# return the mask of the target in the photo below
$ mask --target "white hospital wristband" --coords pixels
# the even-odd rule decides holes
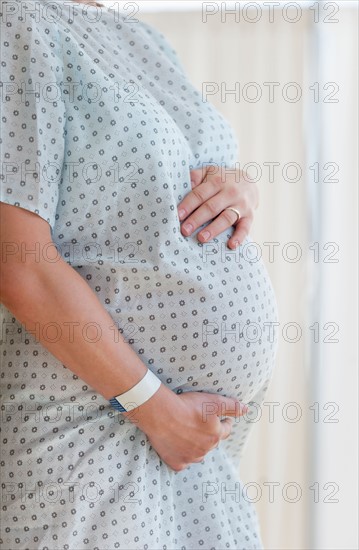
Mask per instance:
[[[149,368],[144,377],[134,386],[124,393],[114,397],[109,400],[110,403],[113,407],[121,412],[126,412],[134,409],[141,405],[154,395],[161,385],[161,381]]]

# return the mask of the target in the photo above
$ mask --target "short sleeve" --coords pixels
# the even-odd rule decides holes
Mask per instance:
[[[177,51],[173,47],[169,40],[157,29],[151,25],[144,21],[140,21],[146,32],[157,44],[162,52],[169,58],[174,66],[187,77],[187,75],[183,65],[179,58]]]
[[[58,27],[53,21],[47,22],[40,18],[38,22],[34,16],[14,14],[8,16],[1,24],[1,38],[0,42],[1,64],[0,91],[1,95],[1,126],[0,135],[1,169],[0,177],[1,187],[0,201],[21,207],[37,214],[47,221],[53,231],[59,197],[59,190],[64,158],[66,112],[60,86],[63,73],[61,46]]]

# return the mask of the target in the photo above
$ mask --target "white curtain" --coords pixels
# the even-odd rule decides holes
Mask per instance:
[[[254,425],[241,467],[243,482],[257,483],[262,494],[257,504],[266,549],[358,549],[356,529],[357,497],[357,459],[355,442],[357,437],[357,381],[355,343],[357,326],[355,293],[357,241],[356,233],[357,129],[357,3],[351,2],[335,10],[335,2],[322,7],[320,14],[303,3],[301,17],[294,23],[288,22],[281,8],[274,13],[274,22],[270,22],[267,9],[256,24],[248,21],[255,18],[255,6],[238,23],[232,15],[223,24],[220,13],[203,23],[201,11],[138,13],[138,17],[159,29],[172,43],[193,83],[201,90],[204,83],[212,82],[228,91],[240,85],[240,95],[218,93],[208,97],[233,125],[239,138],[241,167],[247,167],[251,177],[258,176],[261,200],[251,235],[260,246],[277,295],[280,318],[280,342],[275,373],[263,407],[261,420]],[[338,103],[324,103],[324,99],[338,99]],[[295,18],[294,11],[287,11],[288,18]],[[336,325],[340,325],[339,336],[334,334]],[[335,173],[335,164],[340,165],[339,175]],[[262,98],[254,101],[257,92]],[[338,258],[339,263],[327,263]],[[274,249],[274,260],[269,253]]]
[[[339,171],[332,179],[338,181],[322,183],[317,194],[317,208],[322,212],[316,230],[322,243],[335,242],[337,263],[320,263],[317,288],[319,295],[319,321],[322,326],[328,321],[337,325],[326,332],[327,337],[336,327],[337,334],[331,336],[337,343],[325,343],[314,351],[318,361],[315,367],[315,393],[320,403],[335,403],[337,422],[322,422],[314,426],[313,441],[315,452],[313,458],[313,475],[322,488],[328,481],[332,484],[321,494],[338,502],[327,502],[311,507],[317,522],[313,529],[314,543],[319,548],[338,548],[359,549],[358,536],[358,384],[358,224],[358,33],[358,3],[350,2],[338,15],[340,23],[333,26],[322,25],[318,29],[318,79],[322,82],[336,81],[338,103],[321,102],[319,112],[320,133],[316,137],[318,154],[322,165],[327,162],[335,162]],[[331,404],[325,414],[335,411]]]

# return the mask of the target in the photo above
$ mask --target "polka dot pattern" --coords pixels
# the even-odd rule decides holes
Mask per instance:
[[[201,391],[220,394],[261,405],[273,370],[277,340],[268,327],[277,321],[277,306],[267,271],[248,238],[239,251],[229,251],[226,246],[232,227],[204,246],[196,240],[200,227],[189,237],[182,236],[176,207],[191,189],[190,170],[212,164],[231,168],[238,160],[238,145],[231,125],[210,103],[202,102],[200,91],[192,85],[177,55],[164,36],[148,24],[115,17],[113,10],[88,8],[84,18],[82,5],[75,3],[71,19],[60,0],[54,0],[39,17],[23,13],[25,2],[18,2],[19,10],[2,23],[1,54],[2,66],[1,201],[35,212],[50,224],[53,239],[63,257],[85,279],[143,362],[174,392]],[[110,403],[75,375],[35,340],[3,305],[2,390],[2,548],[51,550],[158,549],[258,549],[263,547],[254,505],[244,494],[237,467],[252,423],[244,417],[234,423],[231,436],[199,462],[177,473],[163,463],[143,432],[111,407]]]

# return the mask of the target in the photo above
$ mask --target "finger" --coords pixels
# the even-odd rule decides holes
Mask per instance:
[[[233,422],[231,418],[227,418],[220,422],[220,439],[222,440],[226,439],[230,436],[232,428]]]
[[[242,244],[245,239],[248,235],[252,224],[252,218],[248,216],[241,218],[239,222],[235,225],[235,229],[231,237],[228,242],[228,246],[234,248],[239,245]]]
[[[201,183],[202,183],[208,171],[208,166],[202,166],[202,167],[198,169],[192,170],[190,172],[191,183],[192,189],[194,188]]]
[[[239,219],[235,212],[231,210],[223,210],[215,219],[215,220],[203,229],[198,235],[198,239],[202,242],[207,242],[223,232],[227,229],[235,224]],[[197,211],[200,212],[201,208]],[[233,238],[233,234],[231,238]]]
[[[193,212],[210,199],[219,193],[223,188],[223,183],[220,178],[209,178],[206,182],[201,183],[188,193],[178,207],[178,212],[180,220],[184,220]],[[229,205],[222,200],[220,205],[215,198],[216,203],[210,203],[213,207],[213,212],[210,208],[210,214],[208,217],[208,205],[207,208],[207,219],[204,212],[202,212],[201,217],[202,221],[195,226],[198,227],[207,221],[211,220],[214,217],[224,208]],[[183,215],[181,211],[185,211]]]
[[[242,403],[235,399],[215,394],[210,394],[208,400],[212,405],[216,405],[215,412],[216,416],[226,416],[237,417],[241,416],[247,412],[248,406]],[[209,413],[208,406],[206,412]]]
[[[237,418],[242,416],[247,413],[248,409],[247,405],[243,404],[236,400],[235,404],[231,404],[223,403],[219,406],[219,414],[216,416],[223,417],[233,417]]]

